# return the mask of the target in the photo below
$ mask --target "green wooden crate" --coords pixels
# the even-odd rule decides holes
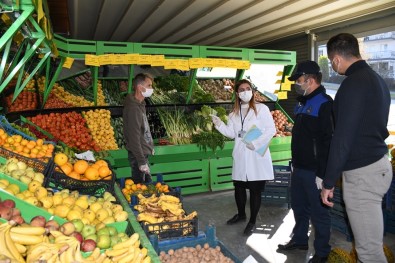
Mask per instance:
[[[209,160],[197,160],[193,161],[187,161],[167,163],[152,164],[150,168],[152,174],[159,174],[159,173],[163,175],[163,181],[170,186],[174,188],[177,187],[181,187],[183,194],[189,194],[205,192],[210,191],[209,178]]]
[[[211,159],[210,162],[210,187],[212,191],[222,190],[233,189],[232,172],[233,157],[225,157],[223,158]]]

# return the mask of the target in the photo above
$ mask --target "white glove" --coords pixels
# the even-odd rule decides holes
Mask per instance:
[[[155,155],[155,149],[152,149],[152,155]]]
[[[255,149],[254,145],[252,143],[248,143],[247,145],[246,143],[246,147],[251,150],[254,151]]]
[[[211,114],[212,120],[212,121],[216,127],[222,126],[221,125],[222,122],[220,118],[216,116]]]
[[[145,173],[146,174],[150,174],[150,169],[148,165],[146,164],[142,165],[139,167],[139,169],[140,171]]]
[[[322,185],[323,179],[319,178],[321,177],[316,176],[315,180],[317,187],[318,190],[321,190],[322,189]]]

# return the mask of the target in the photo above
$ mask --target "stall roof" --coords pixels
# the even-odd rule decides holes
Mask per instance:
[[[55,33],[71,38],[83,40],[132,42],[180,44],[243,47],[249,47],[282,38],[328,26],[342,22],[381,12],[395,7],[395,0],[278,0],[274,1],[270,0],[82,0],[47,0]]]

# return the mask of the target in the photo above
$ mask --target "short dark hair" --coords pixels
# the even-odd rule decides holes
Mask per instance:
[[[136,75],[133,80],[133,87],[138,87],[136,86],[146,81],[147,77],[149,80],[150,78],[152,82],[153,80],[153,78],[148,74],[144,73],[140,73]]]
[[[322,73],[320,72],[316,74],[307,74],[303,75],[305,76],[305,80],[306,79],[310,78],[315,80],[318,84],[321,84],[322,78]]]
[[[333,55],[337,54],[346,58],[349,58],[354,57],[359,58],[361,57],[359,49],[359,46],[357,38],[353,35],[348,33],[341,33],[337,35],[332,37],[327,43],[327,49],[328,57],[332,57]]]

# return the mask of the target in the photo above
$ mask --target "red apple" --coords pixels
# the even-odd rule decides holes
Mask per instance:
[[[95,241],[91,239],[87,239],[86,241],[85,239],[81,245],[81,250],[84,252],[88,252],[93,251],[96,247],[96,243]]]
[[[14,215],[16,216],[12,216],[11,219],[12,220],[13,220],[19,225],[24,224],[22,223],[26,223],[25,222],[22,216],[20,215]]]
[[[4,207],[15,208],[15,202],[13,200],[9,199],[2,201],[2,204]]]
[[[81,233],[75,231],[70,235],[76,238],[80,243],[81,244],[82,244],[84,240],[83,239],[83,235],[82,237]]]
[[[16,216],[21,215],[20,210],[19,209],[15,207],[15,208],[12,209],[12,216]]]
[[[57,221],[53,220],[48,220],[50,221],[47,221],[44,227],[46,228],[49,233],[51,231],[54,230],[58,231],[60,227],[59,223]]]
[[[7,207],[3,206],[4,207],[0,207],[0,217],[6,220],[10,220],[12,216],[12,208]]]
[[[33,226],[45,227],[46,221],[45,217],[41,216],[36,216],[32,218],[30,222],[30,225]]]

